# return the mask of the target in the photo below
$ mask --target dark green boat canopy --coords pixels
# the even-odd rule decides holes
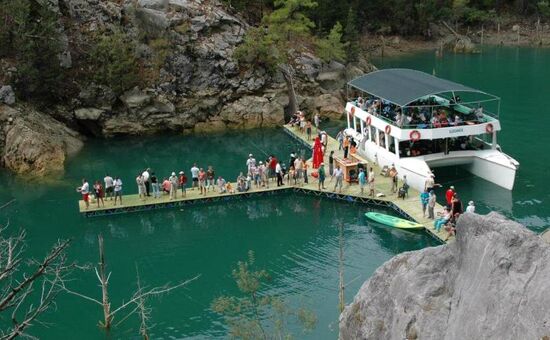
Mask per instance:
[[[349,82],[348,85],[358,90],[387,101],[402,107],[406,107],[410,104],[427,96],[449,93],[454,97],[455,93],[463,92],[480,94],[486,98],[489,97],[493,100],[499,100],[499,98],[482,91],[464,85],[440,78],[434,76],[417,70],[396,68],[394,69],[385,69],[372,72],[359,77]]]

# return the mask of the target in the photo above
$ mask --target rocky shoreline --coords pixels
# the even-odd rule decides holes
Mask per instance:
[[[351,304],[346,307],[340,318],[340,339],[545,339],[550,333],[550,311],[547,307],[550,297],[548,293],[550,272],[550,247],[542,238],[518,223],[513,222],[496,213],[485,216],[463,213],[458,222],[456,243],[400,254],[382,265],[360,289]]]
[[[500,31],[495,24],[484,28],[483,39],[483,45],[494,46],[509,46],[550,48],[550,25],[546,24],[541,24],[538,30],[536,20],[528,20],[524,18],[518,18],[516,19],[511,19],[501,25]],[[423,37],[405,37],[397,35],[387,36],[383,37],[379,35],[368,35],[362,41],[362,46],[370,57],[375,57],[375,58],[396,56],[428,50],[435,50],[439,49],[442,43],[453,39],[452,34],[441,25],[433,25],[432,39],[427,39]],[[481,38],[481,27],[476,27],[463,33],[464,29],[459,30],[459,32],[470,39],[472,43],[479,45],[482,43]],[[519,31],[519,41],[518,38],[518,29]]]

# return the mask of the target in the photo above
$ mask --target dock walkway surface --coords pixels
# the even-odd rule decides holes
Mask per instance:
[[[310,175],[308,184],[296,185],[288,185],[285,179],[285,186],[277,187],[276,181],[270,181],[269,188],[263,187],[259,188],[255,187],[246,192],[225,193],[221,194],[216,191],[210,191],[205,195],[201,195],[197,189],[193,190],[187,189],[186,196],[182,197],[181,190],[179,191],[176,199],[171,200],[168,195],[162,194],[160,198],[149,197],[145,200],[140,199],[137,194],[123,196],[123,205],[114,206],[113,201],[105,200],[105,207],[99,207],[93,202],[87,210],[83,201],[79,201],[79,211],[86,216],[98,216],[179,207],[194,204],[249,198],[253,196],[270,195],[292,192],[306,194],[351,202],[355,202],[391,208],[404,218],[411,220],[424,225],[427,232],[435,238],[443,242],[448,242],[453,240],[446,231],[442,230],[438,232],[433,228],[433,221],[423,216],[420,200],[420,193],[412,188],[409,188],[409,195],[404,199],[398,198],[396,194],[391,192],[392,185],[391,178],[380,175],[381,169],[375,164],[355,155],[363,164],[368,163],[368,168],[373,167],[376,175],[375,180],[376,194],[382,193],[383,196],[368,197],[368,188],[365,188],[365,193],[361,195],[359,185],[344,183],[342,192],[333,192],[335,182],[328,176],[328,155],[334,150],[334,158],[343,159],[343,151],[338,150],[339,144],[333,137],[329,136],[324,161],[326,166],[327,176],[325,183],[326,190],[318,190],[318,180]],[[313,141],[308,141],[306,134],[300,132],[298,128],[285,125],[283,128],[285,132],[311,150]],[[436,204],[435,212],[443,211],[442,205]],[[309,162],[308,175],[312,173],[311,158]]]

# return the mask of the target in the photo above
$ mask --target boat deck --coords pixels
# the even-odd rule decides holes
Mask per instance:
[[[94,201],[87,210],[83,201],[79,201],[79,211],[86,216],[97,216],[178,207],[187,205],[247,198],[252,196],[267,195],[273,195],[288,192],[300,193],[333,199],[362,203],[391,208],[405,218],[424,225],[428,233],[442,242],[447,242],[453,239],[444,231],[437,232],[433,227],[433,221],[423,216],[420,200],[420,193],[409,187],[409,195],[404,199],[398,198],[396,194],[391,192],[391,178],[380,175],[381,169],[375,164],[362,159],[362,163],[368,163],[369,167],[373,167],[377,175],[375,179],[376,194],[381,193],[385,196],[377,197],[368,197],[368,188],[365,188],[365,193],[361,195],[359,185],[345,183],[341,192],[333,192],[334,184],[328,175],[328,156],[332,150],[336,158],[343,158],[343,151],[338,150],[338,142],[328,135],[328,143],[325,155],[327,178],[325,182],[326,190],[318,190],[318,181],[314,178],[309,176],[309,184],[295,185],[286,181],[284,186],[277,187],[275,182],[270,182],[269,188],[254,188],[246,192],[225,193],[221,194],[216,191],[210,191],[205,195],[201,195],[197,189],[193,190],[188,189],[185,197],[183,197],[180,190],[176,199],[172,200],[165,193],[156,199],[149,197],[145,200],[140,199],[137,194],[123,196],[123,205],[113,205],[113,201],[105,200],[105,207],[98,207]],[[307,140],[307,136],[294,127],[284,126],[284,131],[310,149],[312,142]],[[437,204],[435,211],[442,211],[443,207]],[[312,170],[310,158],[309,165]]]

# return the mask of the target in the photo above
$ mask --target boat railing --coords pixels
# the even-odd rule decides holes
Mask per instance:
[[[369,112],[365,110],[366,112],[383,121],[391,125],[398,127],[402,129],[432,129],[453,127],[460,126],[468,126],[482,124],[490,122],[496,119],[498,119],[498,115],[484,109],[482,114],[482,118],[464,120],[458,123],[448,121],[447,123],[443,122],[436,123],[428,122],[424,122],[413,124],[408,123],[406,124],[398,124],[398,122],[390,118],[379,112],[381,110],[377,110],[377,112]],[[360,108],[355,99],[350,102],[356,107]],[[474,110],[469,108],[469,111]]]

